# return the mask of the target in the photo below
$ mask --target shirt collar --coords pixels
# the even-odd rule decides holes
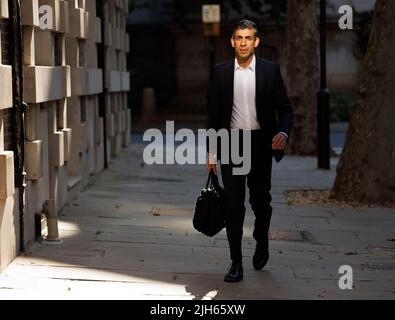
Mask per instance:
[[[241,67],[238,63],[236,57],[235,60],[235,70],[242,69],[250,69],[251,71],[255,71],[256,65],[256,59],[254,54],[253,57],[253,58],[249,66],[245,68]]]

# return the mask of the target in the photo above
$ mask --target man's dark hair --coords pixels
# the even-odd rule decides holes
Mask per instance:
[[[254,29],[255,31],[255,37],[259,36],[258,35],[258,28],[255,22],[245,19],[239,21],[234,25],[233,30],[232,36],[234,35],[236,31],[240,30],[249,29]]]

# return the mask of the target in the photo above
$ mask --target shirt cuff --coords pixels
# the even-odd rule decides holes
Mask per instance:
[[[288,135],[286,133],[282,132],[279,133],[282,134],[287,138],[288,138]]]

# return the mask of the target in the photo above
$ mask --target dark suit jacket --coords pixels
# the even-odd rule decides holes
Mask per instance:
[[[278,132],[285,132],[289,137],[292,124],[293,115],[293,111],[289,101],[283,79],[282,78],[279,65],[260,58],[256,57],[256,105],[257,119],[265,137],[271,140]],[[208,94],[208,120],[207,129],[211,128],[218,130],[224,128],[229,130],[233,106],[234,78],[234,58],[214,67],[213,73]],[[278,150],[274,150],[273,155],[278,163],[283,157],[285,152]]]

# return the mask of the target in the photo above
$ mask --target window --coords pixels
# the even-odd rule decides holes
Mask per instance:
[[[80,107],[81,117],[80,115],[81,122],[86,122],[86,97],[80,97]]]
[[[62,130],[64,126],[63,125],[63,112],[62,101],[58,100],[56,102],[56,123],[57,131],[61,131]]]
[[[79,67],[84,67],[85,65],[85,41],[83,40],[79,40],[78,51],[78,59]]]
[[[1,54],[1,58],[0,62],[4,65],[9,65],[11,64],[10,60],[9,43],[8,22],[8,20],[0,19],[0,28]]]
[[[53,33],[54,48],[54,65],[57,66],[62,66],[63,64],[63,35],[61,34]]]
[[[3,116],[4,136],[4,150],[9,151],[13,150],[12,141],[12,126],[11,124],[12,112],[11,108],[8,108],[3,110]]]

